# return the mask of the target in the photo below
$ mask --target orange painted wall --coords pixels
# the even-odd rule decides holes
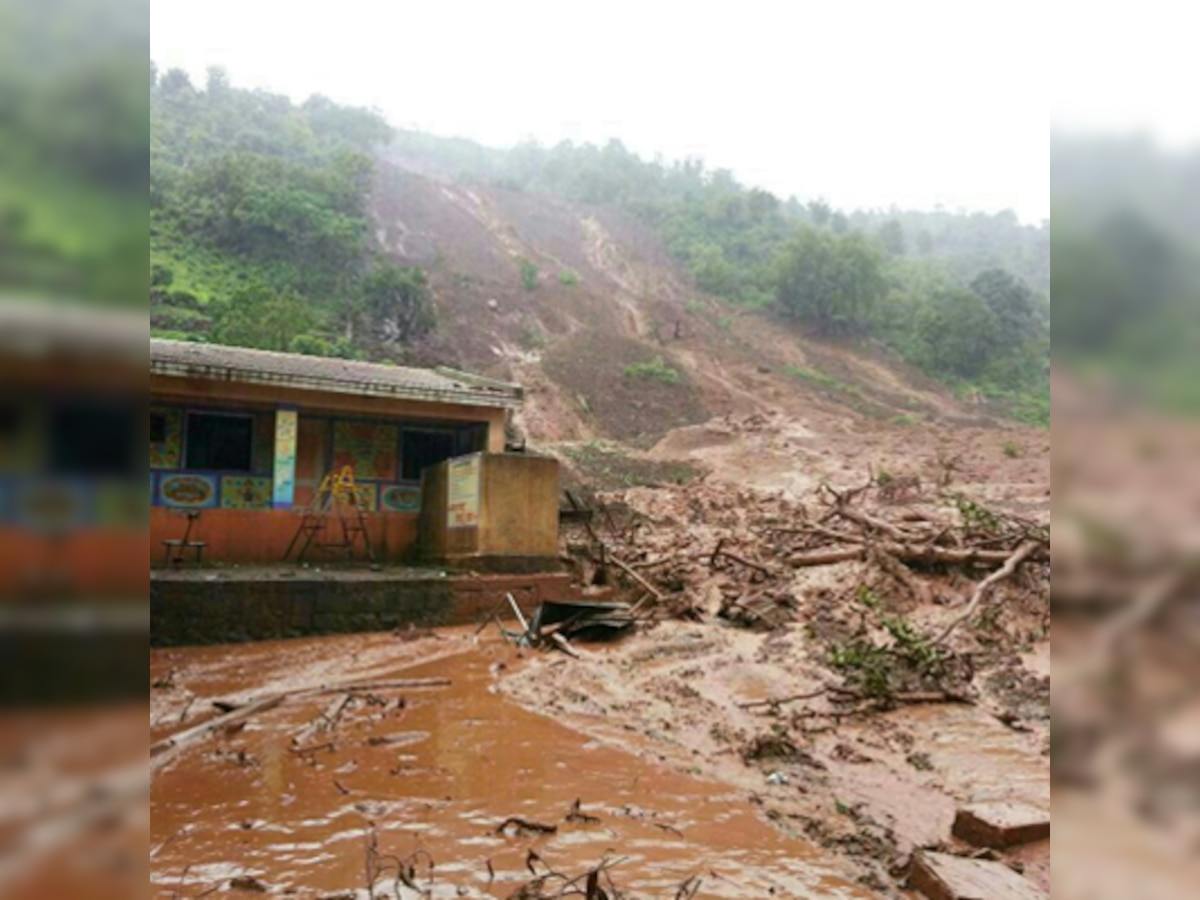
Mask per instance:
[[[53,539],[11,526],[2,526],[0,530],[0,598],[68,595],[100,600],[144,597],[149,585],[146,561],[150,548],[150,537],[145,531],[88,529]]]
[[[268,564],[280,562],[301,521],[299,510],[246,511],[242,510],[207,509],[202,511],[192,530],[190,539],[207,542],[204,559],[237,564]],[[401,563],[417,541],[417,514],[375,513],[366,516],[368,530],[377,559],[381,562]],[[182,538],[187,519],[165,507],[153,507],[151,511],[150,531],[153,538],[151,566],[163,566],[165,558],[164,539]],[[341,556],[310,552],[309,562],[342,560]],[[359,547],[356,551],[355,560],[365,560],[365,552]],[[331,520],[331,527],[336,528],[336,520]]]

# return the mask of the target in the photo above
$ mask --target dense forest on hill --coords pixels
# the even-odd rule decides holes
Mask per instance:
[[[41,4],[0,3],[0,292],[106,302],[136,307],[144,302],[145,207],[148,131],[144,58],[128,49],[147,44],[148,16],[144,5],[62,0],[50,16]]]
[[[1168,152],[1144,138],[1070,139],[1058,137],[1051,144],[1054,217],[1053,232],[1056,351],[1061,362],[1110,375],[1123,386],[1160,405],[1191,414],[1200,414],[1200,152]]]
[[[1049,228],[1024,226],[1010,213],[839,211],[820,199],[803,202],[742,185],[727,170],[707,168],[701,161],[644,161],[620,144],[492,149],[467,141],[394,130],[375,113],[314,97],[298,105],[280,96],[234,88],[223,71],[214,68],[201,88],[179,70],[151,74],[151,326],[160,334],[314,353],[402,359],[405,347],[436,326],[435,304],[424,272],[388,261],[375,251],[367,210],[372,167],[380,156],[426,175],[498,189],[550,195],[580,207],[615,207],[658,230],[669,253],[700,289],[733,306],[788,318],[818,337],[879,340],[926,371],[952,384],[1001,399],[1021,418],[1047,422],[1049,345]]]

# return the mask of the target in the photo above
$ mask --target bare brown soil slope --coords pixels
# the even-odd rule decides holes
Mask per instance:
[[[436,335],[417,351],[419,356],[521,381],[528,387],[528,405],[519,424],[534,443],[611,437],[646,449],[676,427],[700,424],[714,417],[781,412],[824,433],[833,425],[852,430],[888,423],[958,422],[980,418],[939,386],[900,365],[877,346],[836,346],[814,341],[764,313],[733,309],[696,290],[668,257],[656,233],[617,211],[577,208],[552,197],[436,179],[383,162],[373,196],[376,241],[395,261],[426,267],[434,290],[439,326]],[[657,361],[678,373],[674,379],[627,375],[628,366]],[[527,260],[539,269],[538,285],[530,291],[522,284],[521,263]]]

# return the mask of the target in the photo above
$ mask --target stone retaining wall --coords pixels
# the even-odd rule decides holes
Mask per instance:
[[[151,645],[164,646],[226,643],[328,634],[390,630],[400,628],[466,624],[479,621],[511,592],[527,614],[545,599],[565,599],[573,594],[568,576],[556,575],[354,579],[350,580],[296,578],[259,580],[152,578],[150,590]]]

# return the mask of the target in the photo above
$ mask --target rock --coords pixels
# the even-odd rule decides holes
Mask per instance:
[[[1025,804],[1010,802],[997,802],[971,805],[958,810],[953,827],[954,836],[978,847],[1005,848],[1050,839],[1050,818],[1048,813]]]
[[[931,900],[1049,900],[1049,895],[1001,862],[968,859],[940,853],[920,852],[914,856],[912,869],[909,875],[909,884]]]
[[[487,308],[492,311],[495,312],[499,310],[500,306],[498,301],[494,299],[487,299],[486,304]]]

